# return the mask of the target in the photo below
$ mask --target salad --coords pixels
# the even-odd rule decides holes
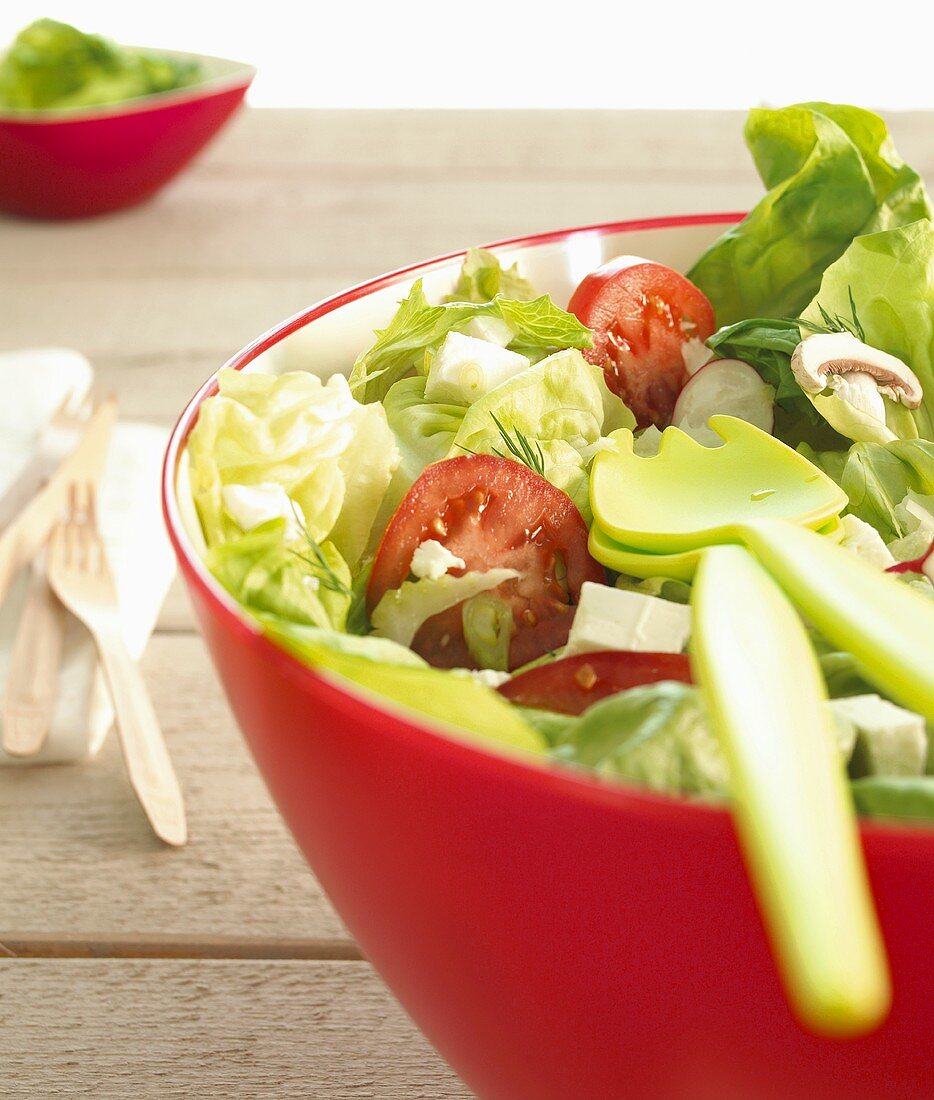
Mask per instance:
[[[598,456],[625,440],[639,456],[652,457],[672,427],[708,448],[723,444],[709,418],[724,413],[775,437],[842,488],[848,506],[827,536],[925,599],[934,599],[934,229],[924,182],[897,155],[881,118],[855,107],[815,103],[750,113],[745,135],[767,193],[683,275],[648,258],[621,256],[584,278],[567,303],[554,301],[488,251],[471,249],[448,298],[429,302],[419,281],[345,375],[321,379],[310,369],[281,374],[222,371],[217,395],[204,401],[188,444],[191,485],[211,573],[273,640],[314,668],[347,680],[463,736],[659,791],[704,798],[730,798],[730,768],[691,670],[691,574],[672,555],[669,575],[636,576],[602,564],[591,473]],[[881,693],[871,669],[808,626],[826,686],[836,745],[860,813],[934,822],[934,737],[924,718]]]
[[[183,59],[152,51],[121,46],[97,35],[85,33],[70,25],[50,19],[39,19],[21,31],[0,61],[0,108],[14,110],[62,109],[97,106],[191,86],[204,78],[201,63],[192,59]]]

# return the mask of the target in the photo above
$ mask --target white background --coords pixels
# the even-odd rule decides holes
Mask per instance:
[[[886,108],[934,107],[934,10],[929,3],[848,4],[778,0],[738,3],[710,0],[684,4],[654,0],[575,0],[570,4],[472,0],[274,0],[208,5],[189,0],[50,2],[42,5],[0,0],[0,42],[9,41],[20,27],[44,14],[129,42],[212,53],[249,61],[260,68],[250,100],[261,106],[424,107],[740,108],[818,98]]]

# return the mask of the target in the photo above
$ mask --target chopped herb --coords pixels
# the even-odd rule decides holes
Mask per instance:
[[[324,588],[348,596],[352,595],[351,589],[345,583],[334,571],[327,561],[319,544],[310,533],[305,525],[303,517],[296,503],[292,501],[292,508],[296,521],[301,529],[312,556],[307,556],[294,549],[290,551],[310,567],[315,577]]]
[[[527,437],[518,429],[514,429],[514,436],[509,432],[495,415],[491,413],[492,418],[509,452],[509,456],[494,448],[493,453],[504,458],[512,457],[532,470],[540,476],[545,477],[545,463],[544,456],[540,443],[536,441],[534,450]]]
[[[818,302],[817,307],[820,312],[823,323],[821,324],[802,318],[795,319],[797,324],[815,333],[835,333],[846,332],[865,344],[865,331],[859,319],[852,290],[848,286],[848,295],[850,306],[851,318],[847,320],[838,314],[831,314]]]

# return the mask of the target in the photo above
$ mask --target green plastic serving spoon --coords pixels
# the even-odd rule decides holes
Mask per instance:
[[[688,582],[693,578],[704,550],[691,550],[673,554],[658,554],[637,550],[615,541],[594,522],[589,537],[589,550],[591,555],[602,564],[624,575],[645,579],[652,577],[671,578]],[[837,517],[817,530],[819,534],[838,543],[843,537],[843,527]]]
[[[712,544],[743,542],[739,525],[750,520],[780,518],[817,530],[839,515],[849,502],[844,492],[825,474],[797,452],[756,427],[734,417],[714,415],[709,423],[726,445],[706,448],[675,427],[664,430],[657,456],[641,457],[633,452],[633,432],[623,428],[609,435],[613,445],[597,454],[592,467],[590,494],[596,524],[606,534],[629,549],[665,554],[701,549]]]
[[[647,459],[632,454],[632,432],[622,429],[611,436],[617,446],[601,452],[594,461],[590,491],[597,535],[591,539],[600,561],[600,543],[622,541],[624,550],[680,556],[682,566],[691,559],[682,555],[719,543],[744,543],[828,639],[860,660],[866,678],[904,705],[934,722],[934,665],[930,653],[934,630],[934,602],[806,528],[830,524],[849,501],[836,484],[806,459],[760,429],[732,417],[713,416],[709,423],[725,442],[720,448],[706,448],[675,428],[666,428],[658,454]],[[638,567],[639,561],[633,554],[627,564]]]
[[[788,997],[800,1018],[813,1030],[838,1037],[872,1030],[886,1015],[890,1001],[890,984],[884,948],[872,902],[842,763],[836,745],[821,672],[801,620],[775,583],[742,546],[716,546],[704,553],[692,591],[694,626],[691,660],[730,766],[733,813],[750,875],[768,928]]]

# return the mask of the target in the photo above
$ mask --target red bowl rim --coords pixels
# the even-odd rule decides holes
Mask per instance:
[[[267,638],[211,576],[186,534],[174,490],[180,457],[202,402],[217,391],[217,371],[206,380],[182,411],[168,442],[162,470],[162,508],[169,537],[186,580],[228,629],[243,641],[258,647],[279,672],[297,682],[313,680],[317,691],[324,693],[328,702],[353,722],[368,712],[392,723],[394,732],[414,738],[432,737],[439,752],[458,753],[521,777],[526,781],[568,795],[657,819],[666,819],[704,832],[719,831],[730,824],[729,807],[604,781],[550,761],[516,755],[450,734],[399,710],[383,707],[372,697],[315,672]],[[272,327],[231,357],[220,369],[241,369],[269,348],[315,319],[417,273],[426,273],[466,255],[466,248],[394,270],[351,287],[318,302]],[[594,224],[499,240],[483,247],[494,249],[545,245],[587,235],[604,236],[622,232],[737,223],[746,215],[742,211],[664,216]],[[860,819],[861,835],[878,840],[916,840],[934,854],[934,829],[909,822]]]
[[[248,63],[209,55],[159,48],[158,53],[181,59],[194,59],[234,66],[229,72],[220,73],[188,87],[144,95],[110,104],[82,107],[27,110],[13,110],[0,108],[0,125],[53,125],[97,121],[153,112],[163,108],[197,101],[242,88],[246,91],[255,77],[257,69]],[[154,47],[132,47],[143,49],[158,49]]]

